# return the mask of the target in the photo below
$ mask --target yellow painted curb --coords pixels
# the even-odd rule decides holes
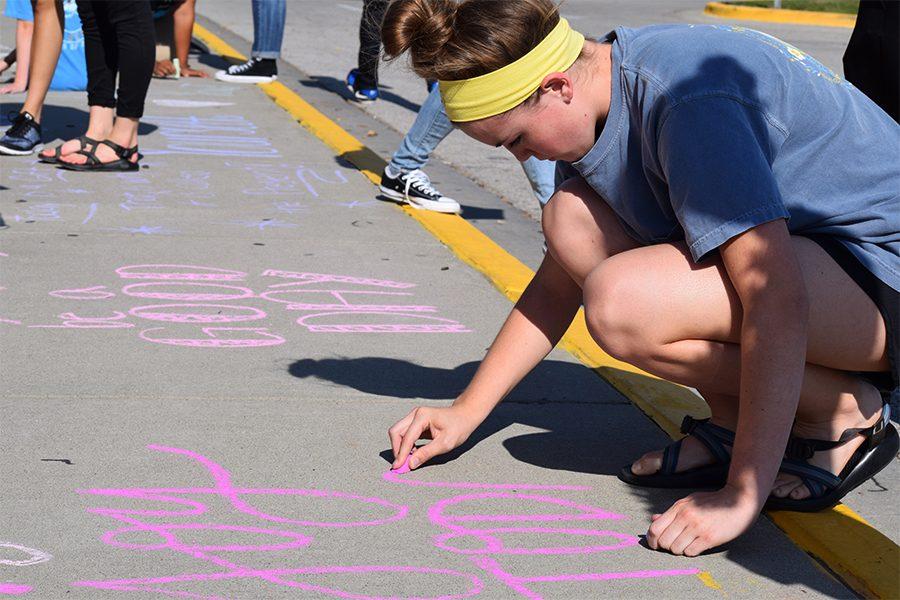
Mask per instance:
[[[705,5],[704,12],[715,17],[734,19],[784,23],[831,27],[854,28],[857,16],[839,13],[767,8],[735,5],[722,2],[711,2]]]
[[[900,598],[900,548],[890,539],[871,526],[866,520],[847,506],[840,504],[833,509],[817,513],[807,513],[772,511],[767,513],[774,523],[788,535],[794,542],[825,565],[862,597],[890,600]]]
[[[769,516],[798,546],[818,559],[855,591],[865,597],[900,599],[896,574],[900,558],[900,548],[845,505],[840,505],[834,509],[820,513],[769,512]],[[607,355],[594,342],[586,328],[582,310],[578,314],[559,345],[594,370],[649,416],[673,438],[680,437],[679,426],[683,415],[708,416],[708,407],[696,394],[681,386],[662,380]],[[496,288],[512,301],[517,300],[534,275],[531,270],[476,228],[457,215],[440,214],[404,206],[403,210],[454,252],[460,259],[486,276]],[[376,185],[380,183],[380,173],[387,162],[279,81],[258,86],[303,126],[344,159],[352,163]],[[239,52],[200,25],[195,23],[194,35],[215,52],[239,60],[245,59]],[[718,586],[707,572],[697,576],[709,587]]]

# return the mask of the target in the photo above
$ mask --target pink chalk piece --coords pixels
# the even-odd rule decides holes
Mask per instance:
[[[25,594],[29,592],[33,589],[31,586],[20,584],[0,583],[0,594],[9,595],[21,595]]]
[[[246,273],[238,271],[191,265],[163,264],[145,264],[121,267],[114,272],[122,279],[180,280],[185,281],[241,281],[246,277]]]
[[[16,325],[22,325],[21,321],[12,319],[0,318],[0,323],[4,323]]]
[[[131,297],[185,301],[225,301],[251,298],[255,297],[255,292],[248,288],[223,284],[183,282],[147,282],[128,285],[122,288],[122,293]],[[222,293],[226,290],[234,290],[234,293]]]
[[[404,461],[402,465],[396,469],[389,470],[389,474],[400,475],[405,474],[411,471],[409,464],[410,459],[414,452],[415,451],[411,451]]]
[[[254,307],[217,304],[189,303],[167,304],[140,306],[132,309],[128,312],[133,316],[149,320],[176,323],[227,323],[253,321],[266,318],[267,313]]]
[[[10,256],[6,253],[0,252],[0,257],[8,257]]]
[[[254,348],[274,346],[285,343],[286,339],[276,334],[268,332],[266,328],[220,327],[206,327],[201,330],[206,337],[200,338],[175,338],[155,337],[151,336],[150,332],[165,330],[164,326],[142,330],[138,335],[142,340],[167,345],[200,348]],[[226,335],[236,336],[232,338],[224,337],[220,332],[234,332]]]

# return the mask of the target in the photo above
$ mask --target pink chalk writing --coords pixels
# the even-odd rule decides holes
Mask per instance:
[[[242,281],[248,274],[238,271],[199,266],[163,264],[147,264],[123,267],[116,269],[116,274],[123,279],[185,280],[190,281]]]
[[[106,290],[106,286],[95,286],[91,287],[76,289],[57,290],[49,292],[49,295],[58,298],[73,300],[101,300],[113,297],[116,295]]]
[[[351,312],[345,311],[323,312],[306,315],[297,319],[297,323],[312,332],[326,333],[467,333],[471,331],[459,322],[443,318],[411,314],[390,312],[391,317],[398,320],[402,319],[428,321],[425,323],[402,322],[392,323],[375,322],[371,323],[349,323],[341,321],[350,318],[355,318],[361,315],[370,315],[378,317],[377,321],[383,320],[385,314],[380,311],[355,310]],[[337,317],[339,322],[333,323],[318,323],[313,321],[317,319],[325,319],[330,317]]]
[[[251,298],[255,296],[254,291],[248,288],[221,284],[209,284],[174,282],[154,282],[150,283],[131,284],[123,287],[122,293],[131,297],[188,301],[224,301]],[[207,291],[178,292],[177,289],[185,289],[187,286],[196,291],[198,287]],[[233,290],[234,293],[213,292],[212,290]]]
[[[124,526],[106,532],[101,538],[106,545],[134,551],[167,551],[185,555],[217,569],[209,572],[181,574],[164,577],[119,579],[100,581],[83,580],[74,582],[75,586],[118,591],[143,591],[183,597],[219,597],[175,589],[173,585],[195,582],[211,583],[233,579],[249,579],[272,585],[324,594],[337,597],[367,600],[370,596],[304,581],[302,576],[341,574],[363,576],[375,573],[393,573],[407,575],[440,575],[460,591],[435,597],[448,600],[470,597],[481,592],[483,585],[477,576],[446,569],[399,565],[351,565],[272,569],[262,569],[240,564],[223,556],[232,553],[254,553],[304,549],[314,541],[313,537],[285,528],[286,525],[322,529],[372,527],[385,525],[405,519],[409,507],[374,497],[367,497],[331,490],[284,488],[246,488],[234,486],[229,472],[220,465],[197,453],[183,449],[152,445],[151,450],[187,457],[205,468],[214,483],[214,487],[97,489],[77,490],[82,495],[114,497],[168,504],[169,509],[90,508],[89,512],[113,519]],[[314,499],[328,503],[341,502],[380,513],[361,520],[325,521],[291,518],[260,511],[250,501],[258,496],[295,496]],[[233,511],[267,522],[280,524],[281,528],[230,525],[210,522],[207,516],[203,522],[184,522],[184,517],[206,515],[210,512],[208,504],[187,496],[211,496],[225,500]],[[183,541],[183,535],[198,531],[251,534],[270,539],[266,543],[248,544],[193,544]],[[161,540],[156,543],[129,543],[119,539],[131,533],[155,533]]]
[[[268,315],[263,311],[253,307],[216,304],[182,303],[184,304],[166,304],[142,306],[131,309],[128,313],[134,316],[149,320],[178,323],[227,323],[260,320]],[[188,311],[184,309],[194,309]]]
[[[125,329],[134,327],[134,324],[123,321],[128,316],[124,313],[115,310],[112,316],[106,317],[82,317],[70,312],[60,314],[59,318],[64,321],[62,325],[29,325],[28,328],[71,329]]]
[[[640,542],[637,537],[619,532],[578,527],[538,526],[522,526],[535,523],[584,522],[598,520],[623,520],[625,516],[596,507],[578,503],[556,497],[529,493],[499,491],[460,495],[438,501],[428,509],[429,521],[447,531],[434,537],[433,542],[436,547],[456,554],[469,555],[473,564],[521,595],[532,600],[538,600],[543,597],[525,584],[584,581],[604,581],[620,579],[658,579],[666,577],[698,574],[700,569],[640,570],[627,572],[579,573],[536,576],[517,576],[506,571],[494,557],[498,555],[539,555],[544,556],[582,554],[613,551],[635,546]],[[590,489],[578,486],[537,486],[524,484],[487,484],[467,482],[426,482],[411,480],[400,475],[408,472],[408,456],[402,468],[383,474],[384,481],[416,486],[473,489],[564,490],[569,491]],[[474,501],[482,505],[487,501],[521,501],[564,508],[566,512],[506,514],[480,513],[448,514],[448,509]],[[582,539],[610,540],[603,543],[568,546],[541,546],[548,535],[571,536]],[[508,547],[503,540],[503,536],[533,534],[538,543],[535,547]],[[453,545],[450,541],[463,537],[473,538],[481,543],[481,547],[465,548]],[[476,527],[471,523],[514,523],[513,527]]]
[[[305,272],[296,272],[276,270],[269,269],[262,272],[262,276],[267,277],[275,277],[284,279],[301,280],[304,284],[319,283],[339,283],[356,284],[377,287],[383,287],[405,289],[415,287],[415,284],[376,279],[339,275]]]
[[[358,295],[395,296],[412,296],[412,293],[359,290],[299,289],[292,286],[299,285],[305,285],[303,282],[296,284],[280,284],[269,286],[271,291],[262,292],[259,297],[275,302],[287,304],[286,309],[299,311],[314,310],[378,311],[397,312],[435,312],[437,307],[429,306],[386,304],[351,304],[345,296]],[[324,295],[339,302],[329,302],[319,303],[298,301],[302,298],[306,298],[314,294]],[[289,295],[294,295],[298,298],[283,298]]]
[[[253,348],[273,346],[285,343],[285,338],[267,331],[267,328],[226,327],[206,327],[201,329],[202,334],[206,337],[198,338],[157,337],[150,332],[165,331],[164,327],[145,329],[139,332],[139,337],[146,341],[167,345],[200,348]]]
[[[279,280],[258,293],[246,282],[248,274],[243,271],[195,265],[150,263],[119,267],[115,272],[120,280],[132,281],[115,290],[103,285],[57,289],[49,292],[50,297],[73,301],[102,301],[118,297],[164,302],[127,307],[104,314],[85,315],[79,310],[59,314],[60,323],[28,324],[33,328],[56,329],[139,329],[138,338],[151,343],[192,348],[262,348],[286,343],[286,337],[269,327],[267,311],[252,304],[273,303],[288,311],[304,313],[293,321],[306,333],[362,333],[377,334],[400,333],[465,333],[471,331],[458,321],[437,316],[438,307],[399,301],[412,297],[413,283],[348,275],[267,269],[259,276]],[[154,328],[141,321],[151,321],[167,325]],[[20,325],[18,321],[6,318],[6,323]]]
[[[152,503],[153,508],[88,508],[88,512],[112,519],[120,525],[104,533],[100,539],[110,547],[139,552],[168,552],[182,555],[206,565],[204,571],[165,576],[76,581],[72,585],[119,592],[140,591],[178,597],[219,598],[215,593],[198,593],[196,586],[241,579],[264,585],[315,592],[339,598],[373,600],[371,577],[380,574],[402,575],[405,586],[418,581],[446,591],[434,599],[458,599],[476,596],[484,590],[484,582],[478,575],[450,569],[407,565],[329,565],[263,569],[240,563],[230,555],[292,551],[303,555],[312,544],[328,543],[327,530],[388,526],[410,516],[410,507],[379,498],[332,490],[293,488],[256,488],[236,486],[228,470],[205,456],[187,449],[150,445],[151,450],[188,459],[205,470],[213,484],[206,487],[158,487],[78,489],[78,494]],[[522,597],[538,600],[542,597],[535,586],[567,582],[600,582],[618,580],[655,579],[699,574],[699,568],[631,570],[627,571],[535,574],[513,574],[499,561],[505,556],[517,555],[518,570],[525,570],[521,557],[544,557],[540,568],[549,569],[546,557],[625,551],[637,545],[638,537],[617,531],[591,528],[590,523],[598,521],[622,521],[627,517],[598,507],[540,493],[506,491],[513,488],[584,492],[584,486],[537,486],[525,484],[489,484],[470,482],[411,482],[392,472],[383,479],[395,484],[487,490],[440,499],[427,509],[428,521],[444,531],[432,537],[435,547],[467,558],[474,567]],[[323,520],[263,512],[253,502],[272,497],[298,497],[332,508],[337,503],[349,510],[346,520]],[[222,523],[213,518],[211,500],[222,502],[234,513],[260,520],[259,525]],[[359,585],[366,593],[314,583],[315,576],[343,575],[350,586]],[[220,534],[220,542],[194,543],[187,538],[203,532]],[[508,544],[504,538],[533,539],[535,544]],[[478,541],[477,545],[458,546],[455,541],[467,537]],[[503,512],[485,510],[494,502],[501,503]],[[297,528],[322,531],[322,542],[309,531],[300,532]],[[568,539],[575,542],[550,545],[549,539]],[[360,509],[366,512],[361,518],[349,516]],[[477,505],[478,510],[465,510],[468,504]],[[240,544],[228,539],[240,534]],[[523,507],[509,513],[509,506]],[[135,542],[134,533],[145,535]],[[193,583],[192,591],[183,588]]]
[[[9,595],[22,595],[34,589],[31,586],[19,584],[0,583],[0,594]]]

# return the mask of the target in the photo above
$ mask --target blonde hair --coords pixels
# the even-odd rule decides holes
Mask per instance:
[[[393,0],[386,10],[382,26],[382,38],[386,60],[393,60],[409,50],[412,69],[420,77],[431,80],[457,80],[470,78],[494,71],[519,59],[540,43],[558,23],[560,18],[557,5],[551,0]]]

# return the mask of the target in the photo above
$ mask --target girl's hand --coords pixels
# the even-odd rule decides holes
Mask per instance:
[[[162,60],[160,61],[156,61],[154,68],[153,75],[155,77],[162,78],[167,76],[174,75],[176,71],[173,63],[169,60]]]
[[[388,433],[395,458],[392,469],[401,467],[415,444],[421,437],[430,438],[431,442],[416,449],[409,461],[409,469],[415,469],[435,456],[449,452],[464,443],[481,421],[474,417],[470,413],[458,406],[442,408],[420,407],[415,409],[389,429]]]
[[[721,490],[713,492],[700,492],[692,494],[674,503],[665,513],[653,515],[653,521],[647,533],[647,543],[653,550],[665,550],[677,555],[696,556],[702,552],[729,542],[744,533],[755,521],[762,507],[754,493],[743,492],[726,484]]]
[[[23,92],[27,90],[27,83],[20,84],[15,82],[0,87],[0,94],[4,94],[17,93]]]
[[[181,71],[181,77],[187,77],[208,78],[209,74],[205,71],[194,69],[188,66],[184,66]]]

